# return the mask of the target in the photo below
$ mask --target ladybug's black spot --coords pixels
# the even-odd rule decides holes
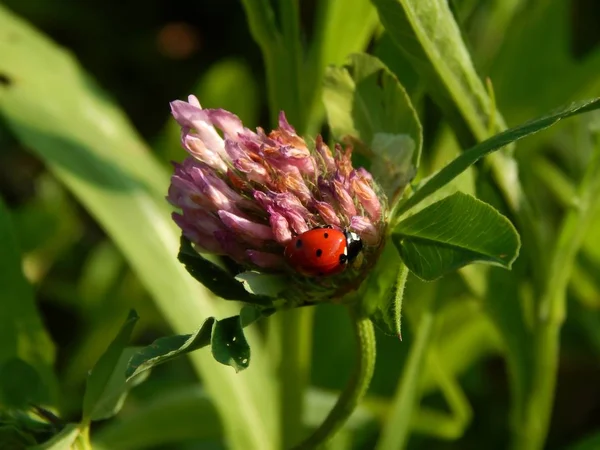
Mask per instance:
[[[324,234],[324,238],[326,239],[330,236],[329,235],[326,231]]]
[[[317,249],[316,254],[317,257],[321,257],[323,252],[322,249]]]
[[[342,254],[339,256],[339,260],[341,264],[345,264],[346,263],[348,259],[346,254]]]
[[[303,244],[302,240],[300,239],[298,239],[295,244],[296,248],[301,248]]]

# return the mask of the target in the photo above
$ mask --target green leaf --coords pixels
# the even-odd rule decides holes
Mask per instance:
[[[321,114],[315,114],[315,107],[321,111],[322,82],[327,66],[343,64],[349,54],[365,50],[379,22],[375,8],[369,0],[329,0],[316,3],[315,23],[312,42],[310,42],[307,54],[307,64],[303,79],[306,93],[312,97],[313,110],[312,119],[320,123],[322,119]]]
[[[392,238],[403,260],[410,270],[422,279],[433,280],[449,272],[474,262],[481,262],[510,268],[518,254],[520,246],[519,236],[511,223],[491,206],[469,195],[457,192],[431,205],[401,222],[393,229]]]
[[[250,348],[244,335],[240,315],[217,321],[214,326],[211,338],[211,350],[214,358],[220,363],[231,366],[238,372],[247,368],[250,361]]]
[[[328,120],[335,138],[339,140],[349,136],[363,146],[364,150],[375,153],[375,160],[380,162],[373,167],[374,174],[389,195],[407,183],[414,174],[419,160],[422,143],[422,129],[416,113],[405,90],[394,75],[375,57],[364,54],[355,54],[350,57],[348,63],[342,67],[330,67],[325,74],[323,99],[327,110]]]
[[[33,290],[23,275],[21,268],[21,255],[18,247],[15,230],[8,210],[0,198],[0,240],[2,247],[0,254],[0,284],[2,291],[0,305],[0,367],[8,363],[13,369],[18,370],[17,364],[28,373],[32,367],[37,373],[35,380],[41,380],[40,390],[35,390],[35,400],[41,403],[54,403],[57,384],[52,368],[54,360],[54,347],[43,325],[35,305]],[[30,373],[32,380],[34,375]]]
[[[72,450],[75,442],[80,434],[79,424],[67,424],[63,430],[46,442],[42,444],[30,447],[29,450]]]
[[[600,108],[600,98],[570,104],[547,115],[498,134],[466,151],[455,159],[433,176],[409,198],[400,204],[394,213],[396,217],[407,211],[451,181],[480,159],[510,143],[549,127],[561,120],[572,116]]]
[[[255,295],[245,289],[244,284],[226,271],[212,262],[206,259],[193,249],[189,240],[182,236],[180,250],[178,256],[179,261],[183,264],[188,272],[198,281],[213,292],[216,295],[226,300],[231,300],[240,301],[257,304],[270,304],[271,300],[263,295]]]
[[[246,291],[253,295],[276,298],[287,288],[286,279],[285,277],[279,275],[265,274],[253,271],[246,271],[235,276],[236,280],[242,283]]]
[[[168,336],[160,338],[155,341],[149,346],[143,348],[135,353],[130,359],[126,371],[126,379],[129,380],[143,372],[155,366],[163,363],[182,355],[206,346],[210,343],[213,327],[216,320],[214,317],[209,317],[193,334]]]
[[[458,26],[454,19],[447,0],[373,0],[382,23],[392,39],[404,52],[406,56],[427,86],[429,92],[442,109],[462,143],[472,143],[487,138],[491,103],[486,90],[476,72]],[[504,128],[502,118],[495,112],[497,129]]]
[[[139,318],[136,312],[132,310],[118,334],[113,340],[90,372],[87,382],[83,402],[82,423],[88,422],[95,416],[102,419],[107,413],[108,408],[99,402],[106,401],[104,397],[114,394],[108,391],[113,374],[121,358],[123,351],[129,342],[135,324]],[[112,403],[109,398],[108,403]]]
[[[504,33],[504,42],[496,56],[490,58],[491,65],[489,72],[494,84],[498,106],[511,120],[520,121],[539,114],[566,101],[598,94],[597,74],[600,70],[600,49],[597,45],[583,53],[573,52],[573,33],[570,15],[572,4],[559,0],[552,0],[542,2],[525,2],[510,29],[511,33]],[[497,41],[499,36],[489,29],[484,32],[490,35],[490,40]],[[561,79],[560,87],[554,82]],[[522,70],[525,64],[529,70]],[[553,76],[547,77],[550,72]]]
[[[141,404],[133,413],[120,417],[120,421],[112,421],[108,423],[94,435],[92,447],[96,450],[142,450],[147,448],[193,440],[219,439],[222,435],[223,429],[216,411],[204,389],[197,386],[186,386],[163,392],[158,392],[149,402]]]
[[[414,340],[403,368],[402,374],[381,431],[376,450],[395,449],[404,448],[410,434],[410,421],[406,419],[411,417],[414,410],[418,407],[420,396],[419,384],[423,376],[426,360],[433,337],[435,318],[435,299],[426,299],[417,324]]]
[[[518,420],[517,415],[525,406],[525,399],[533,388],[530,381],[534,368],[533,344],[535,339],[531,329],[533,319],[527,312],[533,313],[533,307],[529,308],[531,299],[526,298],[519,279],[515,276],[515,272],[509,272],[492,267],[487,278],[486,296],[482,299],[484,310],[496,329],[502,341],[502,348],[507,365],[507,372],[511,394],[512,410],[516,413],[512,420]],[[523,266],[528,262],[522,261]]]
[[[132,355],[140,348],[130,347],[123,350],[108,382],[102,396],[94,406],[91,416],[91,421],[104,420],[114,416],[120,411],[130,390],[144,381],[149,376],[150,372],[145,371],[137,376],[126,379],[125,373]]]
[[[194,333],[185,335],[176,335],[159,338],[150,345],[139,350],[131,356],[125,372],[127,381],[153,367],[211,344],[214,353],[216,347],[218,355],[214,358],[228,366],[229,362],[223,362],[226,353],[219,347],[234,337],[237,342],[242,342],[247,346],[246,340],[240,328],[246,327],[263,317],[271,314],[276,310],[271,308],[263,309],[248,305],[242,308],[239,315],[218,321],[212,317],[208,318]],[[232,334],[233,328],[229,321],[239,323],[240,329],[234,332],[242,334],[239,341],[237,334]],[[214,344],[216,330],[218,343]],[[226,322],[223,327],[222,322]]]
[[[176,333],[184,333],[195,328],[210,316],[227,317],[239,311],[239,305],[218,300],[191,277],[176,259],[180,232],[170,218],[170,208],[164,198],[169,182],[169,175],[152,155],[122,112],[90,76],[81,69],[73,57],[0,5],[0,72],[12,82],[0,86],[0,115],[17,139],[40,158],[57,179],[61,181],[84,206],[115,243],[156,303],[158,311]],[[210,356],[202,353],[191,354],[191,364],[212,397],[227,430],[227,445],[233,449],[262,448],[269,450],[273,448],[277,417],[271,411],[271,402],[257,401],[273,395],[273,372],[266,353],[258,347],[253,353],[253,364],[257,369],[239,377],[232,371],[215,363]],[[248,340],[260,339],[256,330],[246,330]]]
[[[16,357],[4,361],[0,366],[0,405],[7,408],[20,409],[26,409],[32,404],[40,404],[47,401],[47,392],[40,377],[34,367],[22,360]]]
[[[389,335],[394,335],[401,338],[401,313],[403,293],[408,271],[400,258],[394,244],[388,242],[379,258],[375,267],[362,285],[358,295],[362,309],[371,319],[380,330]]]

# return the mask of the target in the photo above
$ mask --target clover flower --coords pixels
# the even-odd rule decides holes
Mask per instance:
[[[300,294],[309,299],[335,298],[355,289],[374,263],[382,248],[386,224],[386,200],[368,171],[362,168],[354,169],[351,160],[352,149],[336,145],[333,153],[318,135],[312,149],[287,121],[283,111],[279,116],[279,128],[267,134],[260,127],[255,132],[245,127],[236,115],[221,109],[203,109],[196,97],[190,95],[188,102],[176,101],[171,103],[172,114],[181,127],[181,143],[190,155],[181,163],[175,163],[167,200],[181,211],[173,213],[173,219],[198,252],[227,256],[239,265],[241,269],[283,274],[289,277],[296,290],[290,289],[287,297],[298,299]],[[284,248],[294,237],[317,227],[328,227],[355,232],[363,241],[362,255],[344,271],[331,277],[307,277],[298,273],[285,262]]]

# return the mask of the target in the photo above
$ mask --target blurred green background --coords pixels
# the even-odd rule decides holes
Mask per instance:
[[[238,114],[248,127],[269,126],[267,91],[261,53],[250,34],[242,4],[233,0],[148,0],[144,2],[129,0],[5,0],[1,3],[70,51],[85,69],[123,110],[164,166],[185,156],[178,143],[178,130],[170,120],[168,102],[196,92],[204,107],[222,107]],[[77,422],[86,375],[117,330],[130,307],[136,309],[142,318],[135,331],[134,344],[143,345],[174,331],[104,229],[29,148],[13,134],[0,118],[0,195],[10,209],[24,259],[24,272],[34,287],[36,303],[56,349],[55,369],[57,374],[61,416]],[[498,106],[511,126],[580,96],[597,94],[600,86],[600,3],[596,0],[525,1],[457,0],[453,5],[480,74],[492,77]],[[408,449],[503,449],[508,445],[510,395],[501,344],[477,302],[469,295],[461,277],[454,275],[429,286],[410,279],[407,298],[414,302],[430,288],[443,292],[448,304],[434,334],[437,355],[457,378],[473,410],[459,417],[445,438],[426,432],[412,434]],[[570,288],[569,318],[564,329],[556,402],[547,449],[561,449],[600,428],[600,265],[584,252]],[[342,388],[352,368],[353,339],[346,316],[333,306],[318,307],[314,323],[311,380],[314,388],[335,392]],[[563,210],[543,176],[558,168],[567,179],[581,173],[581,159],[558,134],[527,143],[519,158],[528,190],[545,208],[549,228]],[[95,424],[91,435],[120,431],[112,423],[132,419],[154,399],[170,395],[199,399],[188,411],[205,411],[204,398],[197,390],[196,377],[188,359],[182,358],[154,370],[149,380],[133,390],[117,420]],[[395,338],[378,334],[379,357],[369,399],[373,412],[381,409],[394,392],[413,337],[409,321],[401,343]],[[162,443],[159,437],[139,448],[177,449],[226,448],[217,436],[197,437],[193,414],[189,423],[178,423],[176,442]],[[437,167],[433,149],[443,119],[439,109],[415,87],[411,92],[421,100],[420,109],[425,131],[425,167]],[[395,72],[409,90],[419,83],[410,67],[390,51],[389,37],[379,34],[368,44]],[[448,413],[446,403],[430,376],[423,381],[422,407]],[[353,436],[354,448],[373,448],[379,426],[369,420]],[[318,0],[301,1],[301,17],[305,33],[312,32]],[[118,437],[122,448],[138,448]],[[127,423],[127,433],[135,434],[135,424]],[[132,228],[146,226],[130,222]],[[317,390],[316,398],[327,398]]]

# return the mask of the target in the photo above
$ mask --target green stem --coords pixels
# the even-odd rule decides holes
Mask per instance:
[[[357,344],[357,358],[355,370],[351,379],[332,410],[321,425],[304,441],[293,449],[298,450],[314,449],[327,442],[341,427],[345,423],[368,389],[374,371],[376,350],[374,328],[370,318],[358,314],[353,308],[348,308],[352,316]]]
[[[304,397],[309,380],[312,333],[312,323],[314,312],[314,308],[301,308],[279,312],[279,335],[281,354],[279,371],[281,416],[282,448],[286,449],[291,447],[300,440],[303,426]]]
[[[538,306],[538,315],[534,332],[533,357],[533,371],[529,390],[523,405],[522,419],[516,425],[513,448],[517,450],[537,450],[543,448],[548,430],[553,406],[559,359],[560,343],[560,331],[566,315],[566,289],[575,262],[575,258],[595,211],[596,197],[600,192],[600,144],[587,167],[586,172],[578,190],[580,200],[567,212],[559,231],[557,243],[554,249],[546,279],[546,284]]]
[[[389,414],[376,447],[377,450],[392,449],[401,449],[405,446],[410,434],[412,413],[417,403],[420,390],[419,386],[425,361],[432,335],[434,319],[433,299],[427,299],[428,304],[419,321],[415,341],[410,350],[406,364]]]
[[[79,450],[92,450],[92,446],[90,441],[89,432],[89,424],[85,425],[82,424],[80,428],[80,433],[73,447]]]
[[[282,97],[281,103],[281,107],[285,109],[288,120],[293,124],[299,134],[304,134],[307,115],[304,107],[303,88],[303,72],[302,68],[303,64],[303,50],[300,38],[300,30],[299,9],[298,0],[279,0],[280,16],[281,27],[283,36],[283,49],[280,55],[281,61],[279,62],[281,70],[285,71],[287,76],[285,80],[273,80],[273,82],[278,82],[280,86],[279,92]],[[271,111],[277,115],[278,111]]]

